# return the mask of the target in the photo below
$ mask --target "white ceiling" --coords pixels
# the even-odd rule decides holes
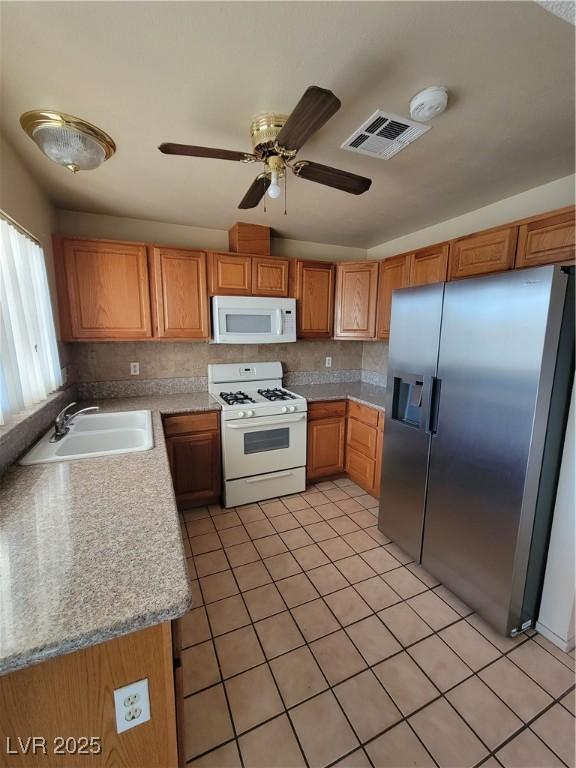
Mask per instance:
[[[1,128],[59,208],[226,229],[239,220],[270,224],[280,236],[366,248],[574,172],[574,28],[533,2],[498,2],[14,2],[1,4],[2,90]],[[339,112],[298,155],[374,178],[371,190],[359,198],[292,177],[288,178],[288,216],[283,216],[283,200],[271,201],[267,210],[238,211],[236,207],[259,167],[223,161],[163,156],[156,148],[162,140],[242,150],[251,150],[248,126],[251,116],[263,111],[289,112],[310,83],[332,89],[343,103]],[[53,108],[81,116],[113,135],[118,153],[100,169],[74,176],[47,160],[19,128],[18,115],[32,108]],[[431,83],[449,87],[450,106],[424,137],[387,162],[339,150],[340,144],[377,108],[407,116],[410,96]]]

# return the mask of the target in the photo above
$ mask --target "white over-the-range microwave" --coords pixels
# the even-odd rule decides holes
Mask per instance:
[[[213,296],[212,301],[213,343],[236,344],[256,344],[296,342],[296,299],[286,298],[235,296]]]

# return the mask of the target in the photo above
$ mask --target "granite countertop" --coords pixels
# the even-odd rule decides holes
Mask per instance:
[[[344,382],[340,383],[330,383],[289,386],[289,390],[301,395],[310,401],[349,399],[384,411],[386,388],[370,384],[358,382]]]
[[[0,481],[0,675],[183,615],[192,604],[185,556],[162,428],[161,415],[221,409],[206,391],[186,394],[94,400],[104,410],[152,410],[154,446],[150,451],[74,461],[30,466],[12,465]],[[294,386],[290,388],[311,401],[348,398],[383,410],[385,388],[356,382]]]
[[[154,447],[150,451],[66,462],[28,466],[13,465],[0,480],[0,675],[8,672],[180,616],[190,608],[191,596],[184,550],[167,457],[160,414],[220,409],[206,392],[181,395],[108,400],[99,402],[104,410],[152,409]]]

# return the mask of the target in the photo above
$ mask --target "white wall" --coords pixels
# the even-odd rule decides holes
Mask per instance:
[[[224,230],[202,228],[147,220],[79,212],[57,209],[56,214],[57,233],[69,236],[141,241],[183,247],[218,250],[228,250],[228,233]],[[272,237],[271,249],[272,255],[325,260],[358,260],[366,258],[366,249],[330,245],[305,241],[276,238]]]
[[[570,175],[459,216],[386,242],[367,250],[368,259],[379,259],[403,253],[500,225],[519,219],[574,204],[576,176]]]
[[[575,644],[575,526],[576,508],[575,489],[576,479],[575,475],[576,457],[575,445],[576,429],[576,386],[573,386],[572,395],[553,520],[541,605],[536,629],[564,651],[572,650]]]

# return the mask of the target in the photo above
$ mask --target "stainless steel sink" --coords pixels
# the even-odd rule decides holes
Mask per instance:
[[[52,442],[53,429],[46,433],[19,462],[24,465],[82,459],[150,450],[153,446],[151,411],[129,411],[80,415],[75,418],[68,434],[58,441]]]

